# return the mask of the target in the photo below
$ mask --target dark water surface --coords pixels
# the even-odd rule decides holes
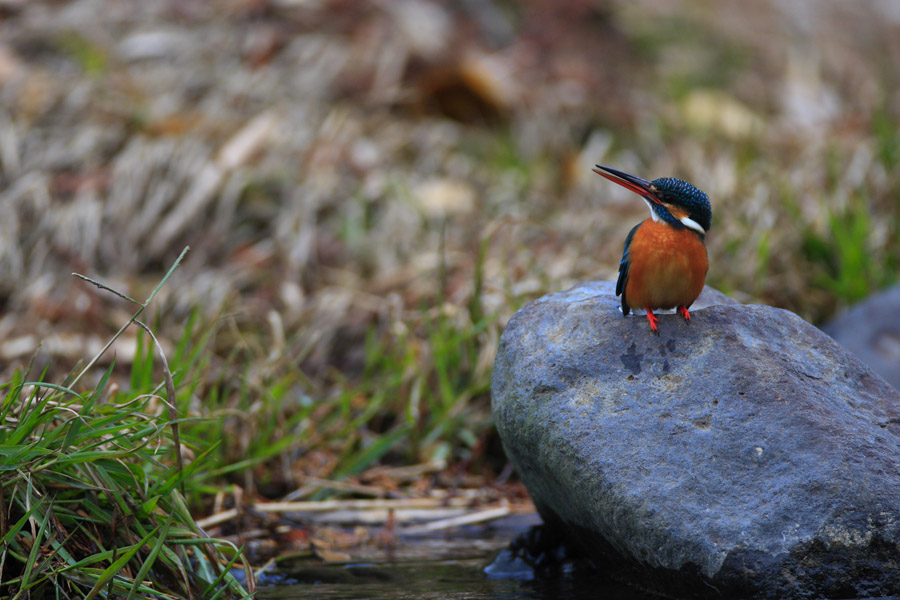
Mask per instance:
[[[350,563],[338,564],[304,561],[281,565],[279,572],[268,574],[261,579],[256,598],[260,600],[312,599],[335,600],[444,599],[451,600],[498,600],[502,599],[531,600],[573,600],[601,598],[605,600],[651,600],[659,597],[640,593],[632,588],[598,578],[562,575],[552,578],[534,578],[531,570],[520,564],[495,559],[516,535],[540,522],[535,515],[503,518],[486,527],[461,528],[449,533],[402,539],[389,558],[383,551],[358,554]]]
[[[631,588],[614,584],[562,576],[553,580],[536,580],[496,579],[485,574],[484,569],[488,559],[478,559],[411,562],[386,565],[365,564],[321,567],[292,574],[304,580],[287,584],[260,588],[256,597],[261,600],[314,599],[348,600],[353,599],[389,600],[398,599],[498,600],[502,599],[565,600],[602,598],[606,600],[641,600],[642,595]],[[659,596],[645,596],[648,600]]]

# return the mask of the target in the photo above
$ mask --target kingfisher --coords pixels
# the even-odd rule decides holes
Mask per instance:
[[[632,309],[644,309],[652,331],[658,335],[658,318],[652,310],[674,308],[689,324],[690,318],[689,308],[700,294],[704,286],[708,265],[705,237],[711,225],[711,206],[707,195],[687,181],[666,177],[649,181],[606,166],[596,165],[594,172],[640,195],[649,207],[651,216],[632,228],[626,238],[616,286],[616,296],[621,295],[622,314],[627,316]]]

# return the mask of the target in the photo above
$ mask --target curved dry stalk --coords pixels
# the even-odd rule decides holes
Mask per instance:
[[[153,341],[159,353],[163,366],[166,394],[165,402],[169,410],[169,416],[173,434],[173,441],[179,474],[183,473],[183,462],[178,423],[177,401],[175,395],[174,381],[163,348],[149,327],[138,319],[134,319],[134,322],[146,331]],[[182,496],[185,496],[184,483],[182,479],[180,483]]]

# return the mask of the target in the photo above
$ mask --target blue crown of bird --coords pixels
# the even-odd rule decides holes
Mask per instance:
[[[634,227],[626,238],[616,288],[616,295],[621,297],[622,312],[626,317],[633,309],[645,310],[652,332],[658,335],[658,318],[652,311],[675,308],[688,324],[691,317],[688,309],[702,292],[708,268],[708,258],[705,243],[705,237],[711,226],[711,207],[707,194],[686,181],[668,177],[660,178],[650,181],[606,166],[596,165],[594,172],[628,189],[642,197],[650,210],[651,216]]]

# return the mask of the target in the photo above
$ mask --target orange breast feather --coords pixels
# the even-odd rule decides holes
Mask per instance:
[[[703,288],[708,267],[706,247],[697,234],[688,229],[678,230],[670,226],[647,219],[635,233],[629,249],[629,270],[624,294],[627,305],[632,308],[669,309],[682,306],[688,308],[700,294]]]

